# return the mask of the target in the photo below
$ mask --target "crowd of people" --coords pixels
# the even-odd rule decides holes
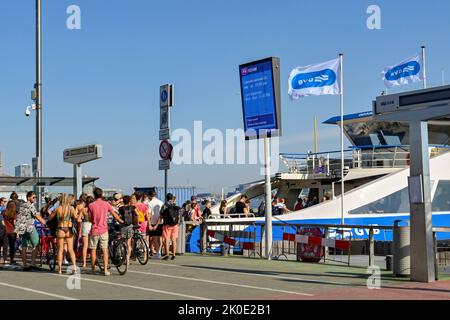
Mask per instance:
[[[17,193],[12,193],[9,200],[0,198],[0,246],[2,263],[12,265],[17,264],[15,258],[17,249],[21,249],[22,266],[24,271],[38,270],[36,259],[41,243],[39,230],[43,230],[56,239],[57,247],[57,272],[62,274],[62,264],[68,264],[67,256],[72,264],[72,272],[77,272],[78,267],[75,253],[75,249],[81,248],[80,268],[87,271],[87,258],[90,254],[91,272],[95,274],[97,247],[102,250],[103,255],[104,275],[110,275],[108,268],[108,249],[110,232],[114,225],[120,229],[121,235],[127,239],[127,245],[130,249],[134,229],[138,229],[146,241],[151,255],[155,258],[169,259],[174,260],[176,256],[176,245],[179,229],[178,225],[182,217],[186,220],[190,220],[197,224],[203,223],[203,213],[209,214],[211,205],[207,204],[204,213],[201,209],[194,196],[180,208],[176,204],[176,197],[170,193],[166,195],[166,204],[159,200],[154,191],[148,195],[137,192],[131,195],[114,194],[113,199],[105,199],[103,192],[100,188],[95,188],[92,195],[83,194],[77,199],[73,195],[61,194],[55,199],[47,198],[42,209],[38,212],[36,208],[37,196],[32,190],[26,194],[26,201],[19,199]],[[27,254],[31,249],[31,263],[28,265]],[[131,250],[128,250],[127,264],[129,264]]]
[[[227,210],[228,204],[226,200],[223,200],[220,205],[219,210],[220,217],[226,218],[231,217],[230,214],[235,214],[239,217],[247,217],[252,216],[261,217],[265,216],[265,200],[261,201],[261,202],[257,210],[253,214],[253,211],[250,207],[250,202],[249,198],[246,194],[242,194],[239,201],[236,202],[235,206],[230,209],[232,210]],[[286,204],[286,198],[278,197],[273,193],[271,202],[272,212],[273,216],[286,214],[295,211],[299,211],[318,204],[319,203],[317,195],[310,198],[306,196],[299,196],[293,208],[289,209]],[[330,200],[329,194],[324,194],[322,201],[323,202]]]

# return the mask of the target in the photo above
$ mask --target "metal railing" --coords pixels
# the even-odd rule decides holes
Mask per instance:
[[[343,262],[349,265],[352,254],[356,253],[364,255],[368,255],[368,266],[374,265],[376,252],[374,235],[381,230],[388,231],[392,231],[395,226],[380,226],[348,225],[324,224],[292,224],[273,221],[273,228],[281,228],[281,235],[289,230],[291,234],[297,234],[301,228],[320,228],[323,234],[336,239],[347,239],[352,242],[352,248],[348,251],[338,252],[342,256],[346,256],[347,262],[334,260],[337,255],[337,250],[331,250],[333,253],[331,258],[330,248],[324,246],[324,251],[323,262],[330,261]],[[209,220],[201,226],[203,226],[201,233],[202,252],[219,252],[218,248],[224,241],[219,241],[213,237],[207,236],[208,230],[213,230],[227,236],[233,237],[237,244],[229,248],[229,254],[233,254],[233,251],[240,251],[245,256],[264,257],[265,246],[264,237],[265,224],[248,221],[236,222],[230,222],[222,220]],[[282,256],[297,255],[297,246],[292,247],[293,243],[285,240],[281,237],[275,237],[272,244],[273,252],[273,256],[278,258]],[[352,229],[365,230],[365,238],[352,238]],[[254,247],[245,251],[243,244],[247,242],[254,242]]]
[[[214,214],[210,215],[209,219],[215,219],[232,218],[252,218],[256,217],[254,213],[248,213],[247,215],[242,213],[233,213],[229,214]]]
[[[388,145],[386,146],[355,146],[344,151],[344,167],[349,169],[358,168],[403,168],[408,167],[410,162],[409,149],[409,145]],[[312,174],[336,177],[340,176],[341,161],[340,156],[340,151],[301,154],[293,153],[282,153],[279,155],[281,160],[288,168],[288,173],[307,174]],[[437,156],[446,152],[450,151],[450,146],[433,145],[429,146],[430,158]]]

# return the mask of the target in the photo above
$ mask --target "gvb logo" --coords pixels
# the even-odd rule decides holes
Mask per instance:
[[[296,90],[314,87],[320,87],[329,86],[333,85],[336,81],[336,74],[333,70],[329,69],[324,69],[324,70],[306,73],[300,73],[295,76],[292,80],[292,88]]]
[[[420,65],[418,62],[414,61],[410,61],[410,62],[397,66],[387,71],[385,76],[386,80],[391,81],[399,80],[399,79],[413,76],[417,75],[420,71]]]
[[[69,266],[67,269],[66,273],[70,275],[66,281],[66,285],[67,289],[72,290],[81,290],[81,275],[80,268],[76,268],[76,270],[74,271],[72,266]]]
[[[369,266],[366,273],[370,275],[367,280],[366,284],[368,289],[372,290],[375,289],[381,289],[381,272],[379,267],[377,266]]]

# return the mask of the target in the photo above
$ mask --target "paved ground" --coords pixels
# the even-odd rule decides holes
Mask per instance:
[[[340,265],[309,264],[290,261],[269,261],[239,257],[228,257],[189,255],[184,255],[173,261],[151,260],[145,267],[133,262],[126,276],[121,276],[113,268],[111,277],[106,277],[99,274],[81,274],[80,289],[68,289],[67,283],[76,284],[68,275],[58,275],[45,269],[39,272],[22,272],[20,267],[4,267],[0,272],[0,299],[130,299],[185,300],[218,299],[222,300],[247,299],[265,300],[290,299],[450,299],[450,277],[446,276],[440,281],[432,284],[413,283],[404,278],[395,278],[383,270],[381,276],[381,289],[370,290],[366,287],[368,275],[365,268],[350,268]]]

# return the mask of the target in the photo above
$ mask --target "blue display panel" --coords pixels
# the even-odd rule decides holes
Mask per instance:
[[[264,136],[266,132],[271,136],[277,135],[277,130],[279,130],[279,124],[276,91],[276,83],[280,81],[274,81],[274,73],[273,58],[267,59],[239,66],[240,71],[241,89],[244,122],[244,126],[247,138],[256,138],[260,136]]]

